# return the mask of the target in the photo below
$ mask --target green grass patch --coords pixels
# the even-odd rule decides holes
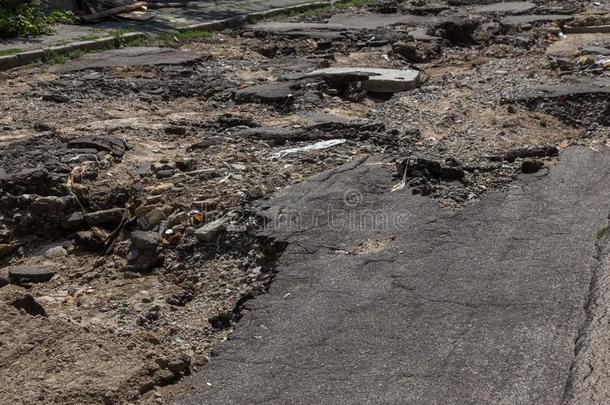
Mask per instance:
[[[46,52],[40,60],[41,63],[51,65],[63,64],[66,62],[66,58],[62,55],[52,52]]]
[[[4,56],[13,55],[22,52],[22,49],[20,48],[10,48],[6,49],[0,49],[0,56]]]

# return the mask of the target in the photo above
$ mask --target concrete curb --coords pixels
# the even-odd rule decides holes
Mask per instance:
[[[115,37],[105,37],[87,41],[81,41],[75,42],[65,45],[49,47],[22,52],[12,55],[0,57],[0,71],[6,70],[36,62],[41,60],[46,56],[50,54],[59,55],[66,55],[76,50],[91,51],[111,47],[114,45]],[[145,33],[136,32],[124,34],[120,36],[126,40],[132,40],[146,37]]]
[[[115,37],[104,37],[95,40],[75,42],[65,45],[43,48],[0,57],[0,71],[7,70],[39,61],[49,54],[64,55],[76,50],[91,51],[98,50],[114,46]],[[265,18],[295,12],[300,12],[325,7],[333,4],[329,1],[307,3],[291,6],[243,14],[225,19],[209,21],[182,27],[175,28],[179,32],[185,32],[197,30],[210,31],[218,31],[229,28],[235,28]],[[148,37],[144,32],[133,32],[121,35],[121,38],[128,41]]]

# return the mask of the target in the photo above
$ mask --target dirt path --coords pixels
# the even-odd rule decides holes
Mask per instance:
[[[381,194],[394,185],[393,195],[425,202],[435,212],[450,216],[473,212],[492,194],[506,192],[520,173],[552,174],[563,151],[577,145],[604,153],[609,134],[609,75],[602,54],[610,45],[608,34],[570,34],[562,41],[560,27],[608,24],[607,5],[517,4],[518,10],[501,10],[497,14],[473,5],[410,2],[324,10],[208,35],[187,43],[158,44],[88,55],[61,65],[32,67],[4,73],[0,82],[0,338],[0,400],[9,403],[164,403],[188,387],[177,383],[194,371],[205,373],[214,347],[231,336],[250,299],[266,292],[277,273],[277,260],[290,245],[263,230],[267,220],[258,210],[261,201],[314,175],[374,154],[388,163]],[[410,72],[397,83],[357,71],[338,76],[309,73],[326,68],[392,68]],[[401,90],[394,93],[373,92],[383,86]],[[346,200],[358,206],[359,193]],[[377,187],[362,180],[360,187]],[[418,80],[404,85],[407,76]]]

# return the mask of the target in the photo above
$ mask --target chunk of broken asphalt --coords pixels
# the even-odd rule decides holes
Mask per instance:
[[[19,265],[17,266],[13,266],[9,268],[9,277],[11,282],[17,284],[25,282],[45,282],[50,280],[56,273],[43,266],[37,266]]]
[[[68,141],[68,148],[82,149],[80,148],[91,149],[107,152],[120,159],[125,154],[126,146],[123,140],[113,137],[107,137],[89,136],[87,135]]]
[[[195,236],[199,241],[208,242],[213,240],[222,234],[226,229],[226,219],[221,218],[205,225],[195,231]]]
[[[362,80],[364,89],[371,92],[382,93],[393,93],[407,91],[416,88],[419,83],[420,76],[420,72],[416,70],[406,69],[407,70],[358,67],[352,68],[349,67],[345,68],[327,68],[315,70],[307,75],[309,76],[316,77],[322,77],[328,81],[346,81]]]
[[[284,82],[275,82],[252,86],[236,91],[235,96],[235,101],[239,103],[254,102],[285,104],[291,102],[294,98],[294,89],[298,88],[298,83],[290,81],[286,81]]]

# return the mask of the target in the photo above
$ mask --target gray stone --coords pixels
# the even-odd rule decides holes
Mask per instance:
[[[17,284],[25,282],[45,282],[51,280],[55,273],[56,272],[52,271],[45,267],[41,266],[17,265],[19,266],[13,266],[8,268],[9,277],[12,282]]]
[[[221,218],[205,225],[195,231],[195,236],[199,241],[208,242],[213,240],[222,234],[226,229],[226,219]]]
[[[411,90],[418,86],[420,75],[419,71],[413,70],[386,69],[378,68],[354,67],[356,68],[327,68],[314,71],[308,74],[308,76],[318,76],[331,78],[339,78],[354,75],[364,75],[369,78],[363,82],[363,88],[368,91],[382,93],[393,93]]]

